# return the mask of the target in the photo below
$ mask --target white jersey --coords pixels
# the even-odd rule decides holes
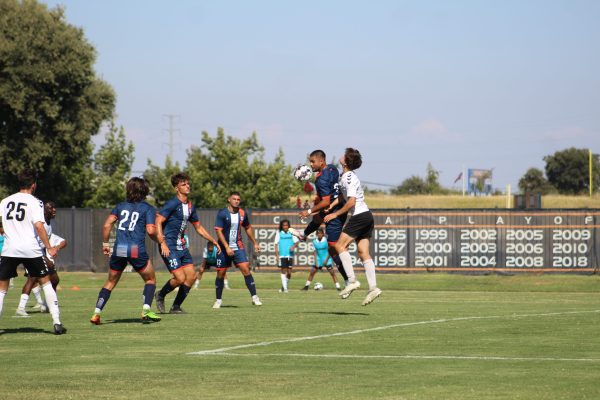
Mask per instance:
[[[16,193],[4,199],[0,203],[0,214],[2,218],[2,223],[5,234],[5,242],[2,251],[2,256],[25,258],[36,258],[42,256],[42,249],[39,245],[34,225],[37,222],[45,223],[43,202],[38,199],[33,195],[25,193]]]
[[[55,247],[61,244],[65,239],[53,233],[51,225],[44,221],[44,228],[47,234],[48,240],[51,246]],[[36,237],[39,245],[42,249],[46,249],[43,243],[39,237],[36,231]],[[51,257],[47,251],[45,255],[50,261],[54,261],[53,257]]]
[[[360,181],[357,176],[353,171],[344,172],[340,179],[340,191],[345,201],[346,201],[351,197],[355,197],[355,204],[353,208],[349,210],[349,214],[356,215],[369,211],[369,209],[365,201],[364,194]]]

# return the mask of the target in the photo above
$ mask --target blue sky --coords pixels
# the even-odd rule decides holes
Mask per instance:
[[[175,159],[184,162],[187,147],[200,144],[200,133],[223,127],[228,135],[244,138],[255,130],[270,160],[281,146],[289,163],[298,164],[317,147],[339,157],[345,147],[357,147],[363,154],[364,166],[357,172],[363,181],[396,185],[414,173],[423,176],[428,162],[441,171],[440,182],[450,188],[463,166],[475,168],[494,168],[494,186],[504,189],[506,183],[515,186],[528,167],[544,168],[543,157],[570,146],[600,150],[600,1],[441,1],[157,1],[46,1],[50,6],[65,5],[68,23],[81,27],[98,52],[96,71],[115,88],[117,96],[117,123],[123,126],[136,147],[135,171],[145,169],[148,157],[161,166],[168,152],[165,114],[176,114]]]

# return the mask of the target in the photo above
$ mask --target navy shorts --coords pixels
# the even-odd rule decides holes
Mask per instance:
[[[224,249],[217,257],[217,268],[229,268],[232,263],[237,266],[242,263],[248,262],[248,258],[246,254],[245,249],[240,249],[234,251],[233,257],[229,257]]]
[[[137,258],[127,257],[119,257],[113,254],[110,258],[109,262],[109,266],[111,270],[117,271],[121,272],[124,271],[128,263],[132,266],[134,270],[138,272],[144,269],[148,264],[149,256],[145,254],[140,254]]]
[[[345,223],[347,214],[337,217],[330,221],[326,225],[326,231],[327,239],[328,243],[336,243],[341,235],[343,227]]]
[[[162,258],[168,270],[172,272],[184,266],[189,265],[193,265],[193,260],[191,255],[188,249],[182,250],[174,250],[170,249],[170,255],[167,257],[161,255]]]

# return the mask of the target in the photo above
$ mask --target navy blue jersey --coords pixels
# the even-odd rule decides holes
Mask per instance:
[[[318,174],[315,181],[315,185],[317,196],[315,203],[319,203],[322,199],[327,198],[332,202],[339,197],[339,179],[340,175],[338,170],[333,164],[329,164]],[[338,204],[332,211],[339,209],[342,205]]]
[[[231,213],[227,207],[220,210],[217,215],[215,225],[215,230],[222,230],[225,238],[228,242],[229,247],[233,250],[244,249],[241,233],[241,228],[251,226],[247,215],[243,209],[239,208],[237,213]]]
[[[188,199],[188,203],[182,203],[176,196],[165,203],[158,213],[166,219],[163,225],[163,232],[167,246],[173,250],[183,250],[187,248],[184,237],[188,221],[195,225],[199,225],[199,220],[197,215],[196,208]]]
[[[116,218],[116,239],[113,252],[117,257],[128,257],[137,258],[138,256],[146,253],[145,245],[145,241],[147,225],[155,225],[156,209],[144,201],[135,203],[125,202],[119,203],[110,213]]]

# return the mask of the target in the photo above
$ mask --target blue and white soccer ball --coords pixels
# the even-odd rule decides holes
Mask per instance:
[[[311,179],[313,172],[311,168],[309,166],[305,165],[298,165],[294,171],[294,176],[298,181],[305,182]]]
[[[314,290],[317,290],[318,291],[323,289],[324,287],[322,283],[318,282],[314,284]]]

